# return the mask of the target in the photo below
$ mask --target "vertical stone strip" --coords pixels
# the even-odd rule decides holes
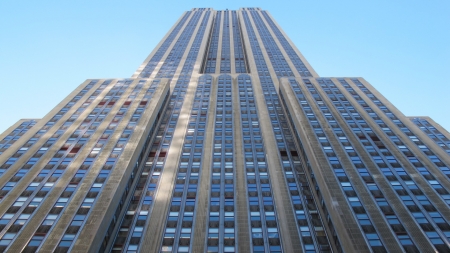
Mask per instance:
[[[211,161],[213,149],[213,145],[215,122],[217,99],[216,100],[217,88],[217,78],[214,78],[211,87],[209,105],[209,112],[208,119],[205,131],[204,147],[201,174],[197,198],[196,214],[194,232],[193,234],[194,240],[192,248],[192,252],[205,252],[205,239],[206,235],[209,210],[209,198],[210,188],[211,166]]]

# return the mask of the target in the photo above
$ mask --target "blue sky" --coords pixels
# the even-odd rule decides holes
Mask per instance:
[[[320,76],[360,76],[365,78],[406,115],[413,116],[423,115],[431,117],[445,128],[450,130],[450,66],[450,0],[423,1],[388,0],[368,1],[220,1],[132,1],[83,1],[23,1],[1,0],[0,5],[0,95],[0,133],[21,118],[41,118],[84,80],[90,78],[119,78],[130,77],[136,69],[184,11],[197,7],[212,7],[216,9],[236,9],[240,7],[260,7],[270,12]]]

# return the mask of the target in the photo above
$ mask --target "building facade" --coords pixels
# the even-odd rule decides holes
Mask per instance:
[[[450,252],[450,134],[428,117],[406,117],[361,77],[319,77],[268,12],[256,7],[217,11],[210,8],[195,8],[184,13],[130,79],[88,79],[42,119],[21,120],[0,136],[0,252],[284,252]]]

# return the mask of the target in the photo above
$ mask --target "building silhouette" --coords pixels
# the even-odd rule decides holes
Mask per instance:
[[[88,79],[43,118],[21,120],[0,135],[0,252],[358,252],[450,252],[450,166],[450,134],[428,117],[406,117],[361,77],[319,77],[268,12],[257,8],[216,11],[210,8],[195,8],[184,13],[131,78],[113,79]]]

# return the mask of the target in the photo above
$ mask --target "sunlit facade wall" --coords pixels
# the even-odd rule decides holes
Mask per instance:
[[[88,79],[40,120],[21,120],[0,136],[0,252],[221,252],[450,252],[450,137],[447,131],[427,117],[406,117],[361,77],[320,77],[309,64],[268,12],[256,7],[217,11],[210,8],[195,8],[183,14],[131,78],[111,79]]]

